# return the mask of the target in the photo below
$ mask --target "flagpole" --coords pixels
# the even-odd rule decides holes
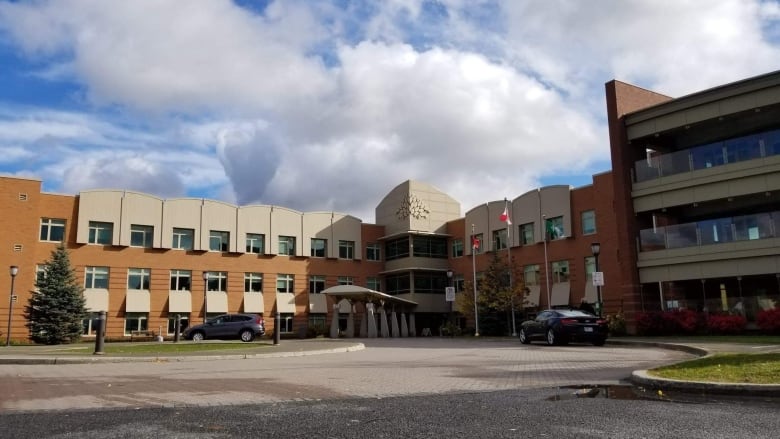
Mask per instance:
[[[548,304],[547,302],[548,309],[552,308],[550,292],[549,267],[547,248],[547,243],[548,237],[546,221],[546,215],[542,215],[543,225],[542,223],[542,228],[544,235],[544,251],[545,271],[546,285]]]
[[[477,292],[476,264],[475,261],[476,249],[474,244],[475,240],[475,227],[473,223],[471,227],[472,255],[473,281],[474,304],[475,316],[475,337],[479,337],[479,328],[478,307],[477,303],[478,299]]]
[[[512,331],[512,335],[513,337],[517,336],[515,318],[514,294],[513,285],[513,279],[511,255],[511,217],[508,210],[508,202],[505,197],[505,211],[507,214],[506,220],[507,236],[508,265],[509,273],[509,287],[511,303]]]

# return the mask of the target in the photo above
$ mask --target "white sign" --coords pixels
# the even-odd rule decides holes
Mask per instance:
[[[15,295],[12,295],[11,297],[11,301],[13,302],[17,302],[17,297],[19,296]]]
[[[445,290],[445,300],[448,302],[454,302],[455,300],[455,288],[453,287],[446,287]]]
[[[594,286],[603,286],[604,284],[604,277],[603,272],[593,272],[592,275],[592,282]]]

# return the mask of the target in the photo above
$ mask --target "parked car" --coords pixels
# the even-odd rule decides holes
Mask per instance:
[[[604,345],[608,335],[608,325],[606,320],[586,311],[575,309],[549,309],[541,312],[532,320],[524,321],[521,325],[518,336],[521,343],[527,344],[535,340],[543,340],[549,345],[566,344],[570,341],[589,342],[597,346]]]
[[[183,333],[183,337],[195,341],[200,341],[206,339],[231,339],[238,338],[245,342],[250,342],[257,336],[261,336],[265,334],[264,322],[263,317],[257,314],[226,314],[215,317],[209,320],[205,323],[188,327]]]

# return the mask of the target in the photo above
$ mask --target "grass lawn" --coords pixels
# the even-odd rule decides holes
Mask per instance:
[[[162,356],[216,351],[245,350],[261,350],[270,346],[269,344],[261,343],[228,342],[212,343],[169,343],[105,343],[104,348],[105,355],[123,355],[128,356],[137,355],[141,356],[158,355]],[[71,354],[80,355],[87,354],[92,355],[95,349],[94,343],[79,345],[63,345],[36,352],[38,354],[53,355]]]
[[[670,366],[649,370],[649,374],[664,378],[697,381],[760,384],[780,384],[780,353],[769,353],[767,354],[722,354],[701,358]]]

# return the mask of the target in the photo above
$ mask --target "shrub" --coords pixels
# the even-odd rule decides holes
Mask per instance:
[[[692,334],[702,327],[702,319],[700,315],[692,310],[680,309],[681,310],[642,312],[637,314],[637,331],[639,335],[677,335]]]
[[[614,315],[608,315],[606,318],[608,325],[609,333],[613,336],[618,336],[625,335],[627,331],[625,318],[622,313],[618,313]]]
[[[713,314],[708,316],[707,321],[707,328],[709,333],[716,334],[739,334],[744,330],[746,322],[745,318],[739,315],[733,315]]]
[[[768,334],[780,334],[780,308],[776,308],[769,310],[761,310],[757,315],[756,323],[760,330]]]

